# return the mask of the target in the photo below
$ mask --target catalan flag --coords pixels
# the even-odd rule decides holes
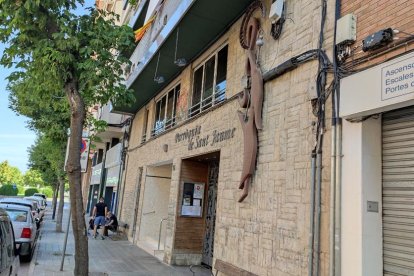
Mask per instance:
[[[135,38],[135,42],[136,42],[140,41],[149,27],[150,27],[156,16],[157,15],[154,15],[140,28],[135,31],[134,30]]]

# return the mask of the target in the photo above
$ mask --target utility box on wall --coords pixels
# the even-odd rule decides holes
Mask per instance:
[[[356,39],[356,16],[353,14],[348,14],[337,20],[336,45],[341,44],[352,44]]]

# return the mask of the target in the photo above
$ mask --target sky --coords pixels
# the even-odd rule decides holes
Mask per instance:
[[[35,132],[29,130],[26,123],[29,119],[23,116],[19,116],[7,107],[9,106],[8,97],[9,93],[6,89],[7,85],[6,77],[13,71],[13,68],[9,69],[0,66],[0,162],[8,160],[9,164],[19,168],[22,173],[27,172],[28,154],[27,150],[32,145],[33,145],[36,138]],[[93,6],[95,1],[91,0],[85,0],[85,7],[89,7]],[[85,13],[85,9],[80,6],[76,12],[76,13],[81,14]],[[5,46],[5,45],[0,43],[0,53],[2,56]]]

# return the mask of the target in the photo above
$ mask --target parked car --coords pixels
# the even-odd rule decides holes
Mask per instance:
[[[44,198],[45,201],[47,201],[47,198],[45,194],[39,193],[34,193],[33,196],[39,196],[43,198]]]
[[[41,210],[45,210],[46,208],[46,201],[43,197],[37,196],[31,196],[27,197],[23,197],[25,198],[23,199],[36,200],[38,201],[38,205],[40,209]]]
[[[44,198],[31,196],[29,197],[24,197],[25,201],[26,200],[32,201],[36,203],[38,207],[38,210],[40,221],[42,221],[44,216],[45,211],[45,207],[43,206],[42,205],[44,200],[42,199]]]
[[[20,264],[19,257],[19,245],[16,244],[15,239],[12,222],[11,222],[10,218],[5,210],[0,209],[0,276],[11,276],[9,275],[17,276],[19,272]]]
[[[15,242],[20,245],[20,250],[19,254],[22,261],[31,261],[37,241],[38,233],[36,223],[32,215],[30,208],[25,206],[10,204],[0,204],[0,208],[5,210],[9,216],[13,226],[14,230]]]
[[[38,225],[39,227],[40,225],[41,220],[42,222],[43,213],[40,213],[40,209],[38,206],[38,201],[34,200],[29,200],[22,198],[13,198],[9,197],[11,198],[4,198],[0,199],[0,204],[13,204],[25,206],[30,207],[31,209],[32,214],[36,221]]]

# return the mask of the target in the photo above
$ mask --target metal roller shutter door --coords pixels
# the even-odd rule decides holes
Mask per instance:
[[[383,114],[382,141],[382,158],[383,206],[383,253],[384,275],[400,276],[403,275],[414,275],[414,108],[411,107],[390,112]]]

